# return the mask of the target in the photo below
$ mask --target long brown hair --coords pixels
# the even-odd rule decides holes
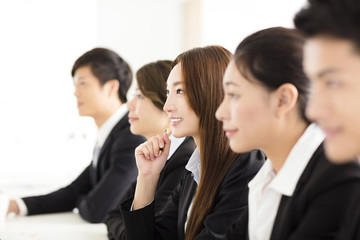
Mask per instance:
[[[199,118],[200,145],[201,169],[201,174],[198,188],[194,200],[191,212],[187,222],[186,233],[186,240],[193,239],[204,228],[203,221],[212,209],[214,197],[227,171],[236,157],[236,154],[231,151],[226,137],[222,128],[222,123],[215,118],[215,113],[223,98],[222,81],[223,75],[231,57],[231,53],[226,49],[220,46],[209,46],[202,48],[195,48],[183,53],[176,58],[173,63],[173,67],[179,63],[181,64],[182,76],[184,84],[184,91],[190,106]]]
[[[155,106],[159,109],[163,111],[163,107],[165,103],[166,99],[166,82],[170,72],[171,71],[172,61],[168,60],[161,60],[149,63],[141,67],[136,73],[136,78],[138,86],[140,90],[144,96],[150,99]]]

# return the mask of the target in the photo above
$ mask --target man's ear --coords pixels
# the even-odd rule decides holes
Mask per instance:
[[[276,106],[276,116],[279,117],[285,116],[287,114],[296,107],[296,105],[298,97],[298,91],[296,87],[292,84],[290,83],[287,83],[283,84],[279,87],[276,90],[273,94],[274,94]]]
[[[104,85],[104,88],[107,90],[108,96],[112,96],[113,95],[117,96],[118,94],[118,92],[120,85],[119,81],[115,79],[107,81]]]

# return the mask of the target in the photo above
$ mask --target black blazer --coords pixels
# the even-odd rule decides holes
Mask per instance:
[[[123,215],[128,239],[133,240],[159,239],[168,240],[184,240],[185,224],[189,207],[196,191],[197,185],[192,176],[192,172],[186,171],[181,181],[161,212],[154,215],[154,202],[148,206],[131,212],[129,211],[133,199],[130,199],[122,204],[121,208]],[[240,154],[229,169],[222,182],[214,199],[213,209],[204,220],[204,227],[195,239],[200,240],[222,239],[225,235],[227,227],[237,219],[247,205],[248,193],[248,183],[256,174],[264,162],[265,157],[261,151],[256,150],[248,153]]]
[[[311,158],[300,178],[292,197],[282,196],[271,235],[271,240],[305,240],[334,239],[342,225],[344,220],[344,213],[348,204],[351,193],[360,187],[360,167],[355,163],[337,165],[329,162],[324,153],[323,144],[321,144]],[[226,239],[248,239],[248,214],[246,211],[242,216],[229,230]]]
[[[336,239],[339,240],[359,240],[360,238],[360,187],[359,189],[354,191],[350,201],[352,201],[351,202],[348,207],[346,217],[344,222],[343,227],[340,233]]]
[[[93,167],[92,163],[69,185],[46,195],[29,197],[23,198],[28,210],[29,215],[47,213],[70,211],[77,207],[81,216],[86,220],[94,223],[104,221],[105,217],[110,210],[116,207],[116,205],[121,199],[131,185],[136,180],[137,174],[137,169],[134,154],[134,149],[146,139],[141,136],[133,135],[130,131],[127,113],[114,127],[107,138],[100,152],[96,168]]]
[[[155,212],[159,211],[163,208],[166,203],[168,198],[174,190],[181,178],[185,171],[185,167],[196,146],[192,137],[187,137],[182,144],[178,147],[174,153],[167,161],[160,175],[156,190],[155,197]],[[105,221],[108,231],[108,238],[112,240],[126,239],[125,227],[123,221],[122,215],[120,211],[120,206],[112,211],[110,213]],[[133,196],[135,191],[136,181],[125,195],[123,199],[125,200]]]

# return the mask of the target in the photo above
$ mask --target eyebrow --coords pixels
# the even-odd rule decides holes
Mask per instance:
[[[327,75],[335,72],[339,70],[336,69],[331,68],[327,69],[326,69],[317,74],[318,79],[319,78],[322,78]]]
[[[239,85],[234,82],[230,81],[226,81],[225,84],[225,86],[237,86]]]
[[[181,81],[177,81],[173,83],[173,87],[180,85],[182,85],[183,82]],[[168,88],[168,83],[167,86]]]
[[[181,81],[177,81],[173,83],[173,86],[177,86],[182,84],[182,82]]]

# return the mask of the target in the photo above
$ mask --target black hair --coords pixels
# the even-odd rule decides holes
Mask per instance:
[[[308,37],[312,37],[318,35],[327,35],[338,38],[352,41],[357,49],[360,50],[360,2],[357,0],[309,0],[307,5],[298,12],[294,19],[295,26]]]
[[[118,54],[111,50],[104,48],[95,48],[85,53],[76,60],[71,71],[71,74],[74,78],[74,75],[77,69],[84,66],[90,66],[90,68],[95,77],[99,80],[102,86],[109,80],[115,80],[119,81],[119,87],[118,94],[119,98],[122,103],[127,103],[127,93],[130,86],[133,78],[131,69],[127,62],[122,59]]]
[[[305,40],[304,36],[296,30],[279,27],[275,27],[259,31],[249,36],[242,41],[237,48],[233,57],[240,72],[247,80],[251,81],[255,80],[271,91],[275,90],[283,84],[290,83],[294,85],[298,91],[298,98],[297,102],[300,115],[305,122],[310,122],[305,115],[305,110],[308,98],[310,82],[303,70],[302,64],[303,58],[303,47]]]

